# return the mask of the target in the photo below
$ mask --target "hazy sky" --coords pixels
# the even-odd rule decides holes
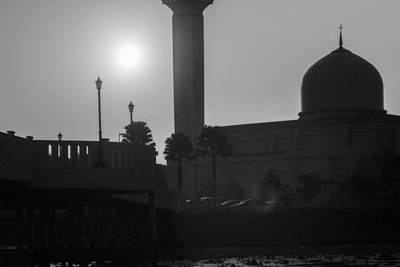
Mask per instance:
[[[129,123],[128,103],[131,99],[135,105],[134,119],[146,121],[152,129],[161,162],[165,139],[173,132],[172,30],[171,25],[171,11],[158,0],[24,0],[0,0],[0,131],[15,130],[19,136],[33,135],[37,139],[56,139],[59,130],[67,140],[94,140],[98,137],[97,104],[97,93],[94,82],[99,74],[103,82],[102,96],[103,136],[115,141],[125,125]],[[211,125],[226,125],[296,119],[300,108],[300,91],[302,77],[308,68],[319,59],[338,47],[338,24],[344,24],[344,47],[369,61],[380,71],[384,82],[385,108],[392,114],[400,114],[400,0],[344,0],[340,1],[316,0],[216,0],[205,11],[205,122]],[[119,52],[127,45],[136,46],[141,56],[135,67],[130,68],[120,63]]]

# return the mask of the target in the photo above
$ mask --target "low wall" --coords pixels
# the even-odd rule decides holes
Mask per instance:
[[[224,246],[256,246],[279,245],[317,245],[370,243],[397,243],[400,239],[400,210],[348,210],[313,208],[296,209],[281,209],[266,213],[260,213],[242,210],[237,212],[215,209],[200,209],[184,212],[173,217],[168,225],[170,229],[163,229],[161,242],[164,247],[201,247]]]

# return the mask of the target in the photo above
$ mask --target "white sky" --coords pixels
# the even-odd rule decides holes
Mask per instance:
[[[115,141],[125,125],[129,123],[128,103],[132,99],[135,106],[134,119],[146,121],[153,132],[159,153],[158,161],[163,162],[164,141],[173,132],[172,44],[171,11],[158,0],[34,0],[0,0],[0,131],[15,130],[19,136],[33,135],[37,139],[56,139],[60,130],[66,140],[96,140],[98,135],[97,106],[97,93],[94,82],[99,74],[103,82],[102,98],[103,136]],[[344,24],[344,47],[364,58],[374,65],[380,72],[384,81],[385,107],[390,114],[400,114],[400,51],[400,15],[400,1],[396,0],[232,0],[217,0],[205,10],[205,96],[206,123],[212,125],[226,125],[296,119],[300,108],[300,91],[302,77],[311,64],[338,47],[338,24]],[[132,69],[123,68],[118,59],[119,50],[128,44],[137,45],[142,52],[140,64]]]

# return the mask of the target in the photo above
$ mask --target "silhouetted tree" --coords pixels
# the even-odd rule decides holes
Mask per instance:
[[[284,204],[286,206],[293,206],[295,201],[295,193],[292,188],[289,185],[285,185],[282,190],[282,193],[281,200]]]
[[[260,182],[261,188],[260,188],[262,195],[266,195],[268,199],[270,193],[273,192],[275,193],[282,189],[282,184],[280,179],[278,175],[278,172],[276,168],[271,168],[269,169],[268,169],[267,173],[263,180]]]
[[[125,133],[120,134],[123,138],[122,142],[127,142],[137,144],[155,146],[155,143],[153,143],[153,139],[150,128],[148,126],[146,122],[142,121],[134,121],[130,124],[125,126]]]
[[[183,179],[182,172],[182,167],[181,165],[183,160],[186,161],[192,159],[193,151],[193,146],[188,136],[181,133],[176,133],[167,138],[165,142],[166,144],[165,149],[163,153],[165,156],[166,160],[178,161],[178,177],[177,175],[178,182],[179,192],[181,192],[182,183]]]
[[[225,133],[220,127],[216,126],[208,126],[206,125],[203,129],[201,134],[198,138],[197,149],[198,147],[198,154],[202,156],[209,156],[212,161],[212,166],[213,188],[213,207],[217,206],[216,205],[216,159],[218,155],[223,157],[227,157],[231,152],[231,147],[228,143],[228,138]]]
[[[212,195],[213,190],[213,186],[212,177],[210,180],[209,177],[202,177],[202,179],[199,179],[199,185],[198,194],[199,198],[204,197],[208,197]],[[218,191],[221,189],[217,184],[216,187],[216,191]]]
[[[400,173],[400,156],[394,156],[394,157],[387,159],[382,169],[381,170],[382,174],[381,187],[381,192],[378,193],[379,199],[384,205],[395,206],[400,202],[400,179],[399,181]]]
[[[237,199],[243,199],[244,197],[244,190],[240,183],[235,180],[232,180],[227,186],[224,193],[224,199],[228,200]]]
[[[364,204],[373,201],[377,194],[381,189],[381,184],[376,181],[373,177],[367,174],[365,169],[362,165],[361,162],[357,162],[356,167],[349,178],[344,181],[344,189],[347,193],[350,198],[354,198],[354,197],[358,198]]]
[[[322,179],[320,174],[316,173],[308,173],[300,172],[298,176],[298,181],[302,186],[298,191],[302,197],[302,198],[308,202],[312,200],[320,193],[323,188],[326,182]]]

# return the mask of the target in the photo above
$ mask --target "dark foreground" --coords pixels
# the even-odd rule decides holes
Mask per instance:
[[[171,257],[176,259],[165,260],[161,262],[159,266],[186,266],[232,267],[241,266],[400,266],[400,245],[378,244],[373,245],[353,245],[331,246],[297,246],[247,247],[241,248],[237,247],[221,248],[188,249],[164,251],[164,257]]]
[[[352,254],[330,255],[318,255],[305,257],[300,255],[267,257],[265,256],[256,256],[244,258],[228,258],[213,260],[188,261],[168,262],[159,266],[168,266],[181,267],[185,266],[224,267],[257,266],[272,266],[276,267],[281,266],[400,266],[400,258],[398,254],[390,255],[383,255],[378,253],[370,255],[362,255],[364,254],[357,255]]]
[[[161,261],[159,261],[157,266],[172,267],[187,267],[191,266],[218,267],[266,266],[376,266],[400,266],[400,244],[377,244],[359,245],[299,246],[237,247],[192,248],[168,249],[161,249]],[[107,261],[91,262],[86,266],[97,267],[121,267],[156,266],[140,260],[130,264],[126,263],[128,259],[125,255],[121,255],[116,261]],[[53,260],[48,266],[54,267],[71,266],[79,266],[79,260],[76,259],[63,264]],[[14,261],[6,263],[4,261],[0,266],[16,266],[14,267],[26,266],[22,262]]]
[[[400,266],[400,242],[400,209],[365,209],[301,208],[291,209],[290,208],[264,212],[246,210],[233,212],[229,210],[211,209],[202,209],[187,211],[180,214],[159,215],[157,234],[158,242],[134,247],[116,243],[107,247],[66,247],[57,245],[58,240],[56,235],[56,245],[52,248],[34,248],[29,250],[0,251],[0,266],[33,266],[37,263],[47,267],[49,262],[80,263],[80,266],[97,266],[93,262],[102,262],[101,266],[150,266],[139,262],[157,263],[161,266],[327,266]]]
[[[192,266],[205,267],[232,267],[255,266],[272,266],[276,267],[283,266],[400,266],[400,246],[391,244],[375,244],[371,245],[353,245],[331,246],[299,246],[295,247],[289,246],[255,247],[227,247],[207,248],[175,249],[163,250],[161,251],[163,259],[157,266],[172,267],[188,267]],[[130,265],[107,262],[98,263],[94,262],[89,266],[117,267],[152,266],[147,263],[139,263]],[[50,266],[61,266],[61,264],[54,263]]]
[[[160,233],[161,246],[167,248],[175,247],[179,248],[196,247],[266,247],[287,245],[292,246],[317,245],[370,244],[397,244],[400,239],[400,209],[347,209],[325,208],[288,208],[264,212],[246,210],[232,212],[228,209],[207,209],[190,210],[172,218],[168,230]]]

